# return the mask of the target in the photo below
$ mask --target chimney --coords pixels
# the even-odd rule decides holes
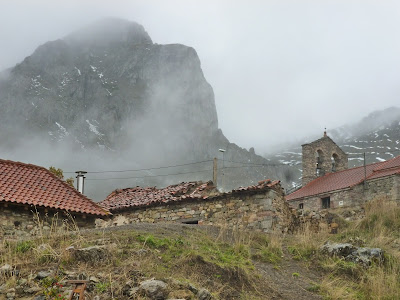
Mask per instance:
[[[86,171],[76,171],[77,175],[76,177],[77,179],[77,189],[82,195],[84,192],[84,179],[87,178],[83,175],[87,173]]]
[[[327,134],[326,129],[325,127],[324,136],[325,137],[327,137]]]

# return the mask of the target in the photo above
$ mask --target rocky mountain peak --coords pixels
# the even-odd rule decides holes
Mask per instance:
[[[141,24],[117,18],[105,18],[87,26],[68,35],[63,39],[71,46],[103,47],[115,43],[119,43],[132,46],[134,45],[147,44],[152,44],[152,40]]]
[[[92,183],[92,188],[97,194],[88,195],[100,200],[99,187],[104,188],[103,195],[118,187],[141,185],[166,185],[185,180],[211,180],[212,159],[217,156],[220,148],[228,149],[225,158],[241,162],[262,164],[268,161],[257,155],[230,143],[219,129],[213,89],[204,77],[199,57],[193,48],[178,44],[162,45],[154,44],[142,26],[136,23],[118,19],[110,18],[97,22],[58,40],[49,42],[37,48],[35,52],[5,74],[0,82],[0,117],[2,124],[0,139],[8,141],[6,151],[0,146],[0,155],[5,158],[43,165],[53,165],[70,170],[75,168],[88,170],[115,169],[153,167],[190,162],[206,161],[209,165],[197,165],[183,169],[173,169],[172,173],[192,171],[190,178],[186,176],[161,177],[148,180],[142,179],[140,175],[148,177],[156,172],[150,172],[135,174],[138,180],[117,185],[113,181]],[[250,184],[273,176],[264,174],[264,170],[243,168],[236,164],[225,174],[225,182],[230,188]],[[54,154],[39,158],[37,153],[50,153]]]

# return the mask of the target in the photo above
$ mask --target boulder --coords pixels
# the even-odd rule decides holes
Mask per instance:
[[[323,253],[329,254],[327,255],[341,257],[348,261],[361,264],[367,267],[371,265],[372,261],[378,262],[379,263],[383,262],[384,258],[383,250],[379,248],[357,247],[349,243],[343,243],[331,244],[330,242],[326,242],[320,249]]]
[[[327,254],[331,256],[345,257],[349,255],[358,248],[354,247],[351,243],[341,243],[331,244],[330,242],[326,242],[320,249],[322,252]]]
[[[69,250],[72,252],[72,257],[77,260],[80,261],[93,264],[100,262],[102,262],[110,257],[110,253],[107,247],[105,246],[92,246],[90,247],[78,249],[73,249]]]
[[[345,258],[347,261],[351,261],[357,263],[363,264],[365,266],[370,266],[373,261],[380,263],[384,260],[383,250],[379,248],[378,248],[359,247],[361,248],[358,248]]]
[[[159,280],[151,279],[141,282],[139,286],[139,291],[142,295],[143,294],[153,300],[162,300],[166,299],[169,293],[168,289],[168,285],[164,282]]]
[[[41,271],[37,273],[36,278],[37,279],[39,279],[40,280],[50,276],[51,274],[51,272],[47,271]]]
[[[212,297],[211,293],[207,290],[203,288],[202,288],[198,291],[197,296],[197,298],[200,300],[211,300],[212,298]]]
[[[6,264],[1,267],[0,268],[0,275],[7,276],[11,275],[13,270],[12,266],[8,264]]]

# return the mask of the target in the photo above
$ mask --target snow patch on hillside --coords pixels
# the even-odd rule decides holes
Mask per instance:
[[[89,120],[86,120],[86,121],[89,126],[89,130],[99,136],[104,136],[104,134],[100,133],[97,128],[97,126],[92,124]],[[96,120],[94,121],[97,123],[99,123]]]

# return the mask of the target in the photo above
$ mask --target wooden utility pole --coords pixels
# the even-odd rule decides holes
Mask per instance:
[[[366,171],[366,154],[364,151],[363,155],[364,159],[364,189],[366,189],[366,174],[367,176]]]
[[[217,158],[214,158],[213,163],[213,182],[214,186],[217,186]]]

